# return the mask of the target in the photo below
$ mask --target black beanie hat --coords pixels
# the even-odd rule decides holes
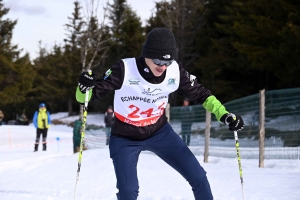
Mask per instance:
[[[184,102],[185,101],[191,102],[190,101],[188,98],[184,98]]]
[[[144,44],[142,48],[142,56],[145,58],[157,59],[166,60],[172,60],[177,58],[176,40],[173,34],[169,29],[165,28],[154,28],[147,36],[146,42]]]

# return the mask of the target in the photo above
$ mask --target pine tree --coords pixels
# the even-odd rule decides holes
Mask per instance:
[[[32,82],[35,76],[35,72],[33,70],[29,55],[27,54],[21,57],[20,54],[23,50],[18,49],[18,46],[12,44],[13,30],[18,21],[13,21],[10,19],[4,17],[9,11],[9,9],[4,7],[2,0],[0,0],[0,58],[0,69],[1,73],[0,76],[0,99],[1,97],[0,105],[2,108],[5,104],[7,109],[9,105],[14,106],[19,103],[23,103],[26,99],[26,94],[30,91],[32,86]],[[9,115],[6,115],[7,118]]]
[[[289,0],[270,1],[264,0],[254,0],[243,2],[239,1],[235,2],[234,10],[238,9],[240,12],[232,12],[236,15],[236,20],[231,29],[238,35],[238,40],[233,43],[233,46],[241,53],[246,54],[252,68],[268,74],[267,81],[264,82],[263,87],[267,89],[275,89],[285,87],[293,87],[300,86],[300,79],[295,74],[300,74],[300,59],[299,55],[300,49],[300,6],[299,1]],[[270,80],[270,76],[275,76],[278,78],[274,81]],[[243,14],[243,18],[239,17]]]
[[[51,51],[47,51],[42,45],[40,41],[39,51],[39,55],[34,61],[34,68],[37,74],[38,74],[35,78],[33,84],[33,88],[27,96],[28,99],[32,101],[37,105],[41,102],[48,104],[47,108],[50,109],[51,107],[51,111],[58,110],[55,108],[59,107],[58,103],[65,105],[65,100],[66,90],[64,86],[64,82],[66,81],[67,74],[63,66],[65,62],[64,56],[62,51],[62,47],[55,45]]]
[[[252,75],[256,75],[253,71],[249,69],[249,64],[245,55],[241,53],[239,53],[237,49],[233,47],[232,43],[238,39],[237,34],[231,29],[232,25],[236,19],[229,14],[229,11],[232,7],[232,0],[216,0],[207,4],[206,3],[207,11],[205,15],[206,22],[205,26],[197,39],[196,46],[201,48],[201,56],[197,59],[195,61],[196,70],[198,73],[197,77],[199,77],[203,85],[208,88],[223,102],[235,99],[243,96],[255,91],[256,85]],[[236,9],[234,12],[238,12]]]
[[[109,14],[108,18],[110,22],[109,28],[110,27],[111,31],[115,36],[117,39],[119,34],[120,36],[121,32],[119,30],[119,25],[123,22],[124,16],[125,11],[127,7],[127,1],[125,0],[113,0],[113,3],[108,3],[108,10]]]
[[[199,51],[194,45],[197,38],[206,22],[204,15],[206,11],[204,4],[204,1],[194,0],[173,0],[169,2],[165,1],[156,3],[156,10],[155,15],[150,17],[148,21],[148,25],[146,27],[147,32],[151,31],[154,27],[165,27],[169,29],[174,33],[176,40],[178,51],[178,60],[184,65],[185,69],[190,70],[194,68],[193,64],[193,60],[199,56]]]
[[[141,20],[137,15],[127,3],[126,0],[114,0],[113,4],[108,4],[108,18],[110,21],[109,28],[112,35],[111,41],[115,42],[110,50],[109,64],[111,65],[119,59],[130,57],[135,57],[139,56],[141,52],[141,48],[145,38],[143,35],[143,29],[142,25]]]
[[[142,46],[145,39],[145,38],[143,34],[143,29],[141,20],[137,15],[132,9],[129,5],[125,11],[124,15],[124,19],[122,23],[120,24],[119,29],[119,31],[123,34],[120,34],[118,40],[122,42],[120,46],[120,51],[122,58],[133,57],[137,57],[141,55]]]
[[[202,38],[209,36],[208,44],[203,43],[205,52],[198,61],[202,75],[202,82],[214,91],[212,92],[222,99],[227,101],[244,96],[256,93],[261,89],[278,89],[286,87],[299,87],[300,83],[298,78],[292,74],[299,74],[299,58],[298,54],[299,50],[299,2],[291,0],[269,1],[252,0],[254,1],[232,0],[216,0],[206,6],[209,8],[207,19],[207,24],[203,33]],[[201,39],[198,43],[201,44]]]
[[[150,17],[148,18],[147,23],[145,27],[145,32],[148,33],[154,28],[157,27],[168,27],[165,20],[165,16],[169,15],[166,13],[170,11],[166,8],[170,7],[170,6],[169,2],[163,1],[160,2],[155,2],[155,6],[154,11]]]
[[[72,17],[68,17],[69,23],[65,25],[67,32],[67,38],[63,41],[65,41],[64,51],[64,55],[66,58],[66,62],[63,67],[64,68],[66,77],[63,85],[66,90],[66,97],[68,100],[68,112],[69,116],[72,114],[73,110],[74,95],[74,91],[77,87],[76,82],[79,76],[82,71],[81,52],[81,39],[83,32],[83,27],[84,23],[80,13],[81,9],[79,1],[74,1],[74,12],[72,13]]]

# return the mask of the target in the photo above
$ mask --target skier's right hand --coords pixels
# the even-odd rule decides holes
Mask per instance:
[[[78,85],[79,89],[81,92],[82,93],[86,93],[86,91],[91,89],[94,88],[96,82],[96,78],[94,74],[92,73],[87,72],[83,72],[79,77],[78,81]]]

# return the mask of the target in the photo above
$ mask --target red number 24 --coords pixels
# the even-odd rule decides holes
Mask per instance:
[[[131,111],[130,115],[129,113],[127,117],[130,118],[137,118],[141,117],[137,114],[140,110],[140,108],[132,104],[129,107],[129,108],[134,109],[132,113]],[[148,116],[146,117],[151,117],[152,113],[154,109],[152,108],[147,109],[149,110],[143,111],[140,113],[141,115],[145,114]],[[159,114],[162,114],[164,109],[163,106],[165,103],[164,101],[158,108],[160,111],[161,109],[161,113]]]

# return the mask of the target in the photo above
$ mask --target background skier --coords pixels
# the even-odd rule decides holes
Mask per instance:
[[[3,125],[5,125],[4,118],[4,112],[3,114],[2,110],[0,110],[0,126]]]
[[[189,104],[189,99],[184,97],[183,104],[180,110],[181,124],[181,135],[183,140],[188,147],[190,144],[191,130],[192,122],[193,124],[194,113],[191,106]]]
[[[48,129],[51,122],[51,117],[49,112],[47,111],[45,103],[41,103],[39,106],[39,110],[35,112],[33,119],[33,122],[36,129],[36,137],[34,149],[35,152],[38,151],[38,150],[39,143],[40,139],[41,134],[42,136],[43,151],[46,151],[47,147],[46,142]]]
[[[105,124],[106,138],[106,145],[110,144],[109,143],[109,141],[111,133],[111,128],[113,124],[114,120],[114,113],[112,108],[113,108],[112,106],[108,106],[107,111],[106,110],[104,120]]]

